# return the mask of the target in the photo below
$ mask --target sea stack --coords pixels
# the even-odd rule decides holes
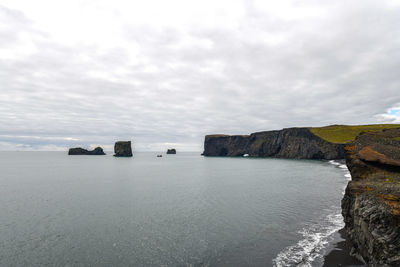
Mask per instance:
[[[176,149],[168,149],[167,152],[167,154],[176,154]]]
[[[114,156],[117,157],[132,157],[131,141],[117,141],[114,146]]]
[[[69,155],[105,155],[104,151],[103,150],[101,147],[97,147],[93,150],[91,151],[84,149],[80,147],[75,147],[77,148],[70,148],[68,154]]]
[[[344,218],[347,235],[353,246],[351,253],[363,259],[368,266],[400,266],[400,128],[375,132],[365,133],[358,136],[353,143],[346,146],[346,163],[352,177],[346,189],[342,204],[342,213]]]

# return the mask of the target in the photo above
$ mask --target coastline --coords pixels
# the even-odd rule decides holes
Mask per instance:
[[[348,267],[357,266],[366,266],[363,262],[359,261],[356,257],[350,255],[351,249],[351,245],[348,240],[345,229],[341,227],[341,229],[332,234],[332,240],[326,249],[326,252],[324,256],[324,262],[322,266],[325,267],[344,266]],[[350,182],[351,178],[350,173],[347,168],[345,160],[332,160],[328,162],[345,171],[344,177],[346,177]],[[345,187],[342,194],[344,194]]]
[[[280,252],[273,261],[274,266],[292,266],[300,264],[302,266],[365,266],[354,257],[350,255],[351,246],[346,240],[346,234],[344,230],[344,223],[340,205],[327,209],[329,214],[321,214],[320,218],[315,222],[310,224],[298,232],[303,236],[298,242],[287,247]],[[347,184],[351,180],[351,176],[344,159],[330,160],[325,162],[341,171],[344,182],[341,194],[341,199],[343,198]]]
[[[333,240],[327,248],[327,252],[324,256],[324,260],[323,267],[331,267],[342,266],[351,267],[367,266],[355,257],[350,255],[351,245],[348,241],[346,237],[346,233],[344,228],[341,229],[333,234]]]

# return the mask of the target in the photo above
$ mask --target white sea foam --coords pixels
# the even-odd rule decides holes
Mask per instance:
[[[322,260],[323,256],[322,252],[331,239],[332,234],[344,227],[342,216],[336,209],[332,214],[324,217],[317,223],[312,224],[305,227],[299,231],[303,238],[295,244],[288,247],[281,251],[273,261],[273,266],[279,267],[294,266],[312,266],[312,264],[316,259]]]
[[[340,167],[339,168],[343,170],[344,172],[345,170],[345,172],[344,176],[348,179],[346,180],[351,180],[351,175],[346,165],[342,164],[338,166]]]
[[[331,160],[328,162],[334,165],[340,165],[342,164],[334,160]]]
[[[340,207],[332,207],[328,215],[319,219],[317,223],[312,224],[305,227],[299,231],[303,238],[295,244],[288,247],[281,251],[273,261],[273,266],[277,267],[298,266],[305,267],[312,266],[312,263],[318,259],[321,261],[323,257],[323,251],[329,242],[332,235],[345,226],[344,225]],[[338,167],[345,172],[344,176],[349,180],[352,179],[346,165],[336,161],[332,160],[329,163]],[[345,185],[342,192],[344,192],[346,185]]]

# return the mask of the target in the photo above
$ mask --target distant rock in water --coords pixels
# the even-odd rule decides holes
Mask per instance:
[[[132,157],[132,154],[131,141],[119,141],[115,143],[114,148],[114,156],[117,157]]]
[[[267,157],[284,158],[307,159],[344,159],[344,144],[338,144],[329,142],[316,135],[308,128],[288,128],[282,130],[259,132],[248,135],[206,135],[204,143],[204,156],[242,156],[246,155],[252,157]]]
[[[101,147],[97,147],[93,150],[91,151],[84,149],[80,147],[76,147],[78,148],[70,148],[68,154],[69,155],[106,155]]]
[[[400,128],[360,134],[351,144],[346,146],[346,163],[352,177],[346,189],[342,202],[342,213],[344,218],[347,235],[353,246],[352,251],[355,255],[361,256],[368,266],[400,266]]]
[[[176,149],[168,149],[167,152],[167,154],[176,154]]]

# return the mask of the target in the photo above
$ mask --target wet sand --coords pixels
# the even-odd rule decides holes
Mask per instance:
[[[332,246],[329,250],[329,252],[324,258],[324,263],[323,267],[346,266],[348,267],[353,266],[367,266],[354,257],[350,255],[350,251],[351,247],[348,241],[346,241],[346,234],[344,229],[342,229],[335,233],[334,242],[332,242]]]

